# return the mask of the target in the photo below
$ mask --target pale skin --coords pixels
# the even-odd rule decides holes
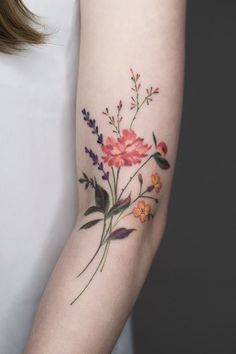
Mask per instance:
[[[168,205],[175,163],[181,117],[183,89],[185,17],[185,0],[81,0],[81,33],[77,104],[77,122],[76,137],[77,171],[79,179],[83,170],[89,175],[95,176],[101,185],[106,186],[106,181],[101,180],[101,174],[93,165],[84,151],[84,147],[89,145],[94,151],[98,150],[96,140],[82,119],[81,111],[85,106],[96,120],[105,137],[111,135],[112,131],[107,119],[101,113],[106,106],[115,109],[120,98],[123,103],[123,115],[127,121],[134,115],[130,111],[130,66],[142,75],[142,87],[156,86],[160,88],[160,92],[149,106],[145,106],[135,121],[135,132],[151,145],[152,130],[155,130],[158,139],[164,140],[168,146],[168,158],[171,168],[164,172],[158,169],[162,184],[158,205],[149,201],[154,217],[150,222],[142,222],[132,214],[132,206],[128,211],[130,215],[120,220],[119,227],[136,228],[135,232],[125,239],[112,241],[103,271],[97,273],[90,285],[78,300],[73,305],[69,305],[83,288],[99,262],[99,257],[81,278],[75,278],[88,262],[97,248],[102,227],[102,223],[86,230],[79,230],[80,226],[89,220],[84,214],[85,210],[94,203],[94,192],[89,188],[85,191],[83,186],[78,183],[79,207],[77,222],[59,259],[47,285],[35,318],[32,329],[24,350],[24,354],[106,354],[110,353],[133,307],[145,280],[165,230]],[[124,184],[137,169],[137,165],[122,169],[120,184]],[[145,180],[157,170],[154,160],[145,166],[142,173]],[[139,188],[137,179],[129,190],[135,195]]]

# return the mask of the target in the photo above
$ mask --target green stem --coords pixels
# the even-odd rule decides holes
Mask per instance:
[[[112,226],[114,227],[123,219],[128,216],[134,213],[131,212],[127,214],[122,217],[123,211],[119,214],[119,215],[116,221],[115,220],[115,224]]]
[[[140,187],[139,196],[142,192],[142,183],[140,183]]]
[[[93,256],[88,263],[83,269],[76,277],[77,278],[78,278],[87,270],[89,266],[95,258],[99,252],[100,249],[103,244],[102,242],[106,226],[106,217],[104,217],[104,220],[102,233],[100,242],[98,247]]]
[[[118,107],[117,118],[117,131],[120,136],[120,121],[119,123],[120,115],[120,110]],[[119,105],[118,106],[119,108]]]
[[[103,238],[101,240],[101,247],[105,242],[104,241],[106,238],[107,234],[108,234],[111,227],[111,224],[112,220],[111,218],[107,229],[103,236]]]
[[[130,178],[128,182],[127,182],[125,186],[122,190],[118,198],[119,201],[121,197],[128,186],[133,179],[137,174],[143,167],[145,165],[146,165],[153,156],[153,153],[136,171]]]
[[[112,187],[109,179],[108,178],[108,183],[110,188],[112,200],[113,205],[114,203],[114,196]]]
[[[112,224],[113,220],[113,217],[111,217],[109,226],[108,227],[107,232],[103,239],[103,244],[106,243],[107,243],[106,248],[107,249],[106,254],[104,260],[104,262],[102,266],[101,271],[102,271],[105,265],[108,253],[109,247],[111,240],[109,238],[111,232],[113,228]],[[108,235],[107,240],[106,237],[107,233]]]
[[[113,181],[114,187],[114,196],[116,193],[116,181],[114,169],[113,167],[111,168],[112,170]]]
[[[113,215],[110,219],[109,227],[108,225],[107,231],[104,236],[102,242],[102,244],[105,244],[109,238],[111,232],[113,227],[112,225],[113,219]],[[108,235],[108,237],[106,240],[106,236]]]
[[[147,196],[143,195],[142,198],[146,198],[154,200],[156,202],[158,202],[158,199],[150,196]]]
[[[136,202],[139,198],[148,198],[154,200],[156,203],[158,200],[159,199],[149,196],[145,195],[145,194],[148,190],[146,189],[145,191],[141,193],[140,191],[139,195],[130,203],[129,207],[130,206]],[[123,212],[124,214],[124,209],[123,211],[121,211],[118,217],[115,222],[114,226],[116,226],[118,223],[119,222],[124,218],[132,214],[132,212],[131,212],[127,214],[122,217]]]
[[[148,190],[147,189],[141,193],[139,193],[139,195],[134,199],[130,205],[134,204],[139,198],[144,197],[146,197],[144,195]]]
[[[108,240],[107,243],[106,252],[104,258],[103,264],[100,270],[100,272],[102,272],[104,268],[106,261],[109,249],[110,243],[112,241]]]
[[[134,120],[135,120],[140,108],[139,101],[139,95],[136,79],[134,75],[133,74],[133,79],[135,87],[134,87],[136,94],[136,111],[130,125],[130,129],[132,129],[132,127]]]
[[[115,186],[115,203],[117,201],[117,197],[118,187],[119,176],[120,170],[120,166],[117,171],[116,181]]]
[[[79,294],[70,304],[71,305],[73,305],[79,298],[84,292],[88,287],[92,281],[96,274],[99,269],[99,268],[101,265],[105,256],[108,245],[109,244],[107,244],[103,253],[101,260],[100,260],[98,265],[95,271],[92,275],[88,282],[81,292]]]
[[[137,115],[144,104],[151,95],[152,97],[152,94],[148,94],[150,95],[147,95],[144,99],[141,104],[137,104],[137,108],[134,116],[132,120],[130,125],[130,129],[132,129],[132,124],[133,126],[134,121],[137,117]]]

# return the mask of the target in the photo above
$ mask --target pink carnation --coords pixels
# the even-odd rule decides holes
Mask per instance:
[[[142,158],[147,156],[147,152],[151,147],[151,145],[145,144],[143,142],[143,138],[138,137],[134,131],[130,129],[123,129],[121,137],[117,138],[109,137],[106,140],[106,144],[101,146],[102,152],[106,155],[102,157],[104,162],[108,163],[108,165],[113,167],[130,166],[141,162]]]

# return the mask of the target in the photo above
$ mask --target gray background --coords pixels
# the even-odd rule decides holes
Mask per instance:
[[[235,186],[236,182],[235,159],[236,113],[236,0],[189,0],[188,5],[187,22],[185,94],[182,125],[175,176],[170,204],[168,226],[159,251],[154,261],[151,271],[139,298],[133,314],[135,347],[135,354],[232,354],[236,354],[236,249]]]

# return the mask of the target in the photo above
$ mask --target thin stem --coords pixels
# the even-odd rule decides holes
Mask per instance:
[[[107,231],[103,238],[102,244],[105,244],[109,238],[111,232],[113,227],[112,225],[113,219],[113,215],[110,219],[110,223],[107,229]],[[106,239],[107,234],[108,236]]]
[[[103,264],[100,270],[100,272],[102,272],[104,268],[106,261],[109,249],[110,243],[112,241],[108,240],[107,243],[107,245],[104,259]]]
[[[113,216],[112,218],[111,216],[110,223],[107,230],[107,234],[109,234],[106,240],[106,236],[105,235],[103,242],[103,243],[107,243],[106,248],[107,246],[106,250],[107,249],[103,265],[101,269],[101,271],[102,271],[105,265],[106,260],[107,258],[109,247],[111,240],[109,239],[110,233],[111,232],[113,228],[112,224],[113,220]]]
[[[156,202],[158,202],[158,199],[150,196],[147,196],[143,195],[142,198],[146,198],[154,200]]]
[[[119,200],[128,186],[133,179],[137,174],[143,167],[143,166],[147,164],[147,163],[153,156],[152,154],[136,171],[130,178],[128,182],[127,182],[125,186],[122,190],[118,198],[118,200]]]
[[[113,181],[114,187],[114,194],[116,194],[116,179],[114,169],[113,167],[111,168],[112,170]]]
[[[88,263],[83,269],[76,277],[77,278],[78,278],[84,273],[95,258],[99,252],[100,249],[103,244],[102,245],[103,236],[105,231],[106,225],[106,218],[104,218],[103,228],[100,242],[98,247],[93,256]]]
[[[103,260],[105,256],[108,245],[109,244],[107,244],[103,253],[101,260],[100,260],[98,265],[95,271],[92,275],[91,277],[86,285],[76,298],[69,304],[72,305],[79,299],[79,298],[84,292],[88,287],[92,281],[96,274],[99,269],[100,265],[101,265]]]
[[[136,110],[133,118],[130,125],[130,130],[132,127],[133,121],[135,120],[139,110],[139,94],[137,85],[137,81],[135,76],[133,73],[134,89],[136,93]]]
[[[151,94],[147,95],[144,99],[141,104],[137,103],[137,108],[134,116],[132,120],[130,125],[130,129],[132,129],[132,124],[133,126],[134,121],[137,117],[137,115],[144,104],[147,100],[148,98],[152,96],[152,92]]]
[[[133,214],[133,212],[129,212],[129,213],[123,216],[122,217],[123,212],[121,212],[119,216],[115,222],[116,223],[112,226],[114,227],[123,219],[128,216],[132,214]]]
[[[140,183],[140,185],[139,196],[142,192],[142,185],[144,184]]]
[[[102,245],[99,244],[99,246],[93,256],[90,260],[89,262],[83,269],[76,277],[77,278],[78,278],[87,270],[89,266],[95,258],[99,252]]]
[[[144,195],[148,190],[147,189],[141,193],[139,193],[139,195],[134,199],[130,205],[134,204],[139,198],[144,197]]]
[[[129,206],[130,206],[136,202],[139,198],[148,198],[154,200],[156,202],[158,202],[158,199],[150,196],[145,195],[145,194],[148,190],[146,189],[144,192],[140,193],[139,194],[130,204]],[[122,217],[123,212],[124,214],[124,209],[123,211],[121,211],[118,217],[115,222],[114,226],[116,226],[118,223],[119,222],[124,218],[134,213],[131,212],[127,214]]]
[[[112,200],[113,205],[114,203],[114,196],[112,187],[109,179],[108,178],[108,183],[110,188]]]
[[[118,187],[119,176],[120,170],[120,166],[117,171],[116,181],[115,186],[115,201],[117,201],[117,197]]]
[[[110,222],[106,231],[103,236],[102,240],[101,241],[101,247],[105,242],[104,241],[111,227],[112,219],[111,217]]]
[[[120,106],[121,101],[120,100],[117,110],[117,131],[120,136],[120,113],[122,106]]]

